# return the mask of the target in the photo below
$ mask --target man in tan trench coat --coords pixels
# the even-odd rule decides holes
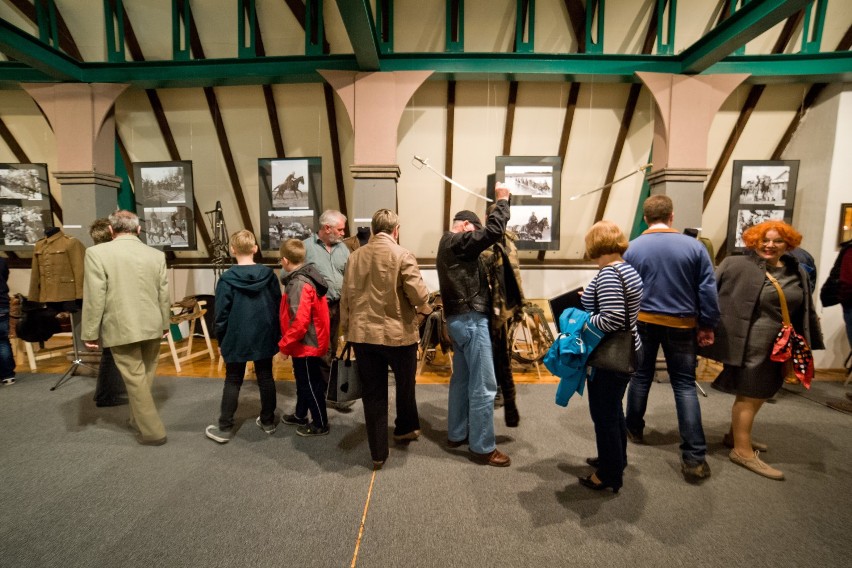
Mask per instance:
[[[159,357],[161,339],[169,327],[170,303],[165,257],[163,253],[144,244],[138,237],[140,229],[139,219],[133,212],[121,210],[108,217],[114,240],[87,249],[85,259],[83,317],[81,337],[89,348],[97,348],[99,337],[103,346],[110,348],[127,388],[131,415],[130,426],[137,431],[136,439],[142,445],[163,445],[166,441],[166,432],[151,395],[151,387]]]

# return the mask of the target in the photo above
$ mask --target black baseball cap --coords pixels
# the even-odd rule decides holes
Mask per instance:
[[[473,212],[469,210],[462,210],[457,212],[452,221],[467,221],[471,223],[478,229],[482,229],[482,224],[479,217]]]

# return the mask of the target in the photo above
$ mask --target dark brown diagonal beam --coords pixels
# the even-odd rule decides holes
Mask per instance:
[[[611,184],[614,180],[617,169],[623,150],[641,90],[641,84],[637,83],[631,85],[621,123],[604,183],[604,185]],[[653,49],[657,34],[657,4],[654,3],[647,31],[642,48],[642,54],[650,54]],[[608,203],[611,187],[607,187],[602,190],[595,217],[595,222],[602,220]]]
[[[204,87],[203,92],[210,112],[225,165],[244,228],[255,233],[231,149],[214,89],[213,87]],[[195,22],[190,10],[190,20],[188,24],[190,40],[190,49],[195,59],[206,59]],[[178,5],[180,12],[183,13],[183,5],[185,0],[179,0]]]
[[[306,13],[305,0],[285,0],[293,15],[301,26],[303,30],[305,30],[306,24]],[[330,53],[330,45],[324,37],[323,46],[323,53],[327,54]]]
[[[445,170],[447,177],[453,178],[453,171],[454,135],[454,119],[456,96],[456,81],[448,81],[447,86],[447,112],[446,135],[445,158]],[[443,213],[443,226],[447,231],[450,227],[451,211],[451,196],[452,192],[450,183],[445,181],[444,186]]]
[[[264,98],[277,158],[282,158],[286,157],[280,124],[272,86],[265,83],[262,87]],[[266,55],[260,28],[260,24],[255,13],[255,37],[256,55],[262,57]],[[244,9],[248,10],[248,4],[246,4]]]
[[[504,132],[503,146],[502,155],[508,155],[510,154],[517,97],[518,89],[518,81],[511,81],[509,85],[509,90],[507,104],[507,114]]]
[[[146,88],[145,92],[148,99],[171,160],[176,161],[182,160],[173,136],[161,101],[156,90]],[[145,58],[129,17],[122,4],[123,15],[125,30],[125,42],[133,61],[144,61]],[[210,242],[211,238],[207,228],[205,219],[193,191],[193,204],[195,225],[209,256],[211,248]],[[135,187],[132,165],[127,169],[128,175]],[[170,260],[175,257],[174,252],[168,251]],[[110,0],[111,7],[115,11],[115,0]]]
[[[806,94],[802,103],[775,149],[771,157],[772,160],[780,160],[783,153],[804,116],[807,111],[811,108],[828,84],[826,83],[818,83],[811,86]],[[835,51],[846,51],[852,48],[852,25],[850,25],[837,47]]]
[[[339,133],[337,126],[336,108],[334,102],[334,91],[328,83],[324,83],[323,87],[332,154],[333,167],[335,174],[336,192],[338,199],[338,210],[348,218],[348,207],[346,199],[340,146]],[[302,0],[284,0],[304,31],[306,26],[306,8]],[[323,53],[330,54],[330,45],[324,37],[323,44]]]
[[[586,40],[585,35],[585,8],[580,0],[564,0],[564,2],[575,37],[578,43],[578,53],[584,53]]]
[[[66,24],[59,11],[59,7],[56,6],[57,29],[59,37],[59,48],[73,58],[79,61],[83,62],[83,57]],[[36,11],[34,5],[26,0],[10,0],[12,5],[17,9],[35,25],[38,26]]]
[[[336,186],[336,192],[338,199],[338,210],[348,218],[348,212],[343,175],[343,169],[340,150],[339,132],[337,126],[337,119],[334,101],[334,91],[328,83],[323,83],[323,88],[327,117],[329,125],[330,144],[332,151],[332,157]]]
[[[731,157],[738,141],[748,121],[765,89],[765,85],[756,85],[751,88],[734,127],[709,178],[703,194],[703,210],[706,208]],[[772,50],[774,54],[782,53],[791,39],[795,30],[803,18],[803,12],[801,11],[795,15],[788,18]],[[724,253],[724,244],[719,250],[720,255]]]

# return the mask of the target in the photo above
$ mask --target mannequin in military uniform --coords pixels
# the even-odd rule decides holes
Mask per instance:
[[[75,238],[67,235],[59,228],[52,227],[45,230],[45,238],[36,242],[33,255],[30,288],[28,297],[29,301],[53,304],[58,311],[79,311],[79,303],[74,301],[83,299],[83,274],[85,247],[82,242]]]

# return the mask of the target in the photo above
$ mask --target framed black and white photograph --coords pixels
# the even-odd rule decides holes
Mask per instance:
[[[553,198],[553,165],[532,164],[532,165],[506,165],[504,169],[505,183],[510,189],[511,194],[517,196],[523,195],[538,198]]]
[[[53,226],[47,168],[46,164],[25,164],[4,163],[0,165],[0,250],[31,250],[36,242],[44,236],[45,229]]]
[[[270,211],[268,214],[268,235],[270,250],[278,250],[283,241],[293,238],[303,240],[313,235],[314,211],[286,210],[279,211]]]
[[[740,197],[739,201],[740,205],[754,204],[759,205],[770,205],[781,207],[785,206],[790,180],[790,165],[744,165],[741,170],[739,186]]]
[[[727,252],[731,254],[742,253],[746,248],[742,238],[742,233],[752,226],[768,220],[779,220],[788,223],[792,222],[799,162],[795,160],[780,161],[738,160],[733,162],[732,183],[727,245]]]
[[[518,234],[517,249],[522,250],[559,250],[559,217],[561,194],[562,160],[556,156],[497,156],[494,180],[505,183],[510,189],[511,198],[509,228]],[[489,198],[494,198],[494,186],[489,179],[487,194]]]
[[[260,232],[262,251],[278,251],[281,241],[290,238],[307,238],[315,231],[322,208],[322,163],[319,157],[285,159],[263,158],[258,160],[259,200],[261,225]]]
[[[309,208],[309,202],[308,183],[309,177],[307,160],[276,160],[271,163],[272,208],[276,209],[291,208]]]
[[[189,228],[191,224],[188,216],[191,212],[187,207],[179,206],[175,207],[145,207],[143,211],[144,220],[142,224],[143,228],[141,236],[147,245],[158,248],[163,247],[179,249],[187,249],[189,245]]]
[[[138,162],[133,165],[137,209],[142,227],[141,239],[148,245],[161,250],[196,250],[196,237],[194,212],[192,163],[188,161],[176,161],[174,162]]]
[[[507,229],[514,231],[518,237],[516,244],[527,241],[532,242],[547,243],[551,241],[552,230],[551,232],[552,207],[548,205],[510,205],[510,218],[507,224]]]

